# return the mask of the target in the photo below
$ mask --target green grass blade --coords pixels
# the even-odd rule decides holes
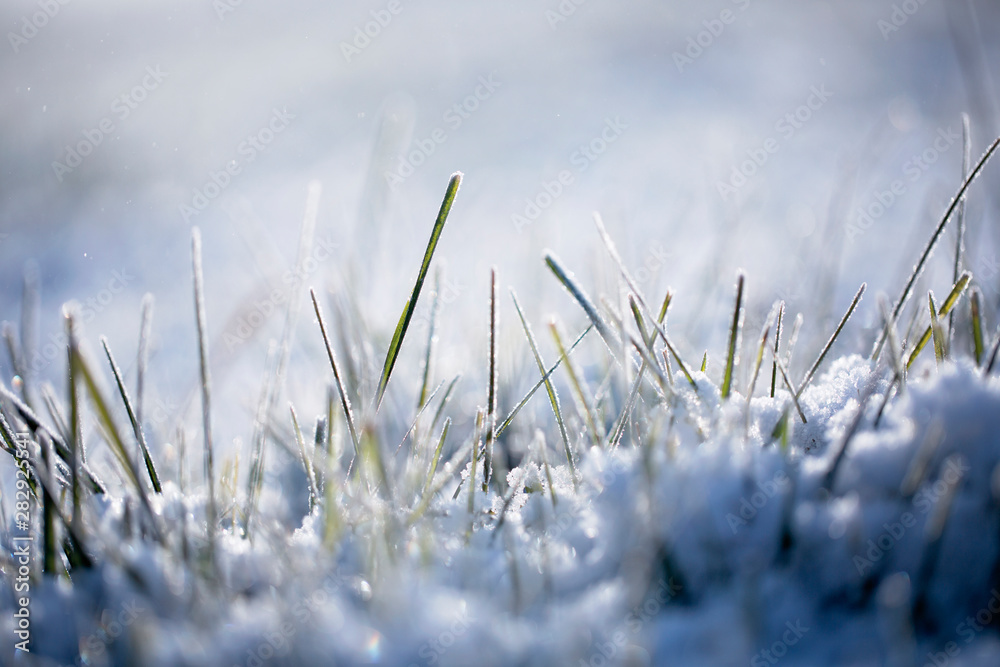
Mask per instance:
[[[785,307],[784,301],[779,301],[774,345],[772,356],[772,374],[770,388],[770,397],[773,398],[775,393],[777,374],[777,362],[782,331],[783,318]]]
[[[162,489],[157,472],[146,441],[142,428],[127,392],[120,370],[113,356],[106,337],[100,339],[113,374],[139,447],[144,461],[145,467],[154,491],[158,494],[162,493]]]
[[[983,335],[982,318],[981,293],[978,287],[974,287],[971,293],[970,299],[971,321],[974,358],[977,366],[981,365],[983,353],[983,348],[984,342]]]
[[[437,445],[435,449],[424,486],[422,495],[426,497],[428,491],[438,466],[443,449],[452,421],[450,417],[445,420]]]
[[[576,339],[570,347],[566,350],[566,355],[561,355],[556,361],[515,406],[497,429],[497,438],[507,428],[519,412],[534,394],[557,369],[563,360],[567,358],[590,331],[595,327],[591,323]]]
[[[293,405],[290,402],[289,407],[295,439],[298,446],[299,457],[306,475],[310,492],[309,507],[312,512],[319,500],[319,492],[317,484],[315,469],[311,458],[308,453],[306,443]]]
[[[585,312],[600,336],[605,342],[612,354],[621,347],[621,343],[600,314],[593,302],[583,289],[579,286],[571,272],[567,271],[557,257],[549,251],[546,251],[544,257],[546,264],[562,285],[573,297]]]
[[[854,297],[851,304],[828,341],[827,342],[814,363],[807,373],[796,393],[796,399],[802,394],[814,377],[820,365],[842,331],[846,324],[858,305],[866,289],[866,283],[862,283]]]
[[[972,275],[969,271],[965,271],[956,282],[939,311],[932,310],[932,324],[927,327],[915,345],[906,363],[907,369],[913,364],[917,357],[932,337],[933,329],[933,322],[935,317],[943,318],[951,312],[959,299],[971,281]]]
[[[580,412],[584,419],[594,445],[600,448],[603,444],[603,439],[597,425],[597,418],[584,390],[579,374],[573,364],[564,345],[559,329],[554,320],[549,325],[550,332],[556,345],[560,358],[566,358],[566,371],[569,376],[572,390],[577,400]]]
[[[333,372],[335,381],[341,400],[349,430],[355,450],[355,457],[359,456],[361,452],[361,446],[349,398],[342,381],[334,351],[328,336],[326,323],[314,289],[310,289],[310,295],[321,331],[324,343]]]
[[[428,394],[432,365],[432,356],[436,332],[436,322],[440,303],[441,281],[441,272],[440,267],[435,272],[434,281],[433,296],[429,318],[428,333],[424,359],[421,386],[418,396],[417,410],[422,410],[428,400]]]
[[[742,325],[742,306],[745,278],[743,272],[738,272],[737,277],[737,292],[729,339],[723,382],[721,388],[721,397],[724,401],[730,396],[737,359],[737,353]]]
[[[73,376],[71,382],[83,381],[94,405],[98,422],[102,428],[112,452],[125,472],[127,478],[136,491],[141,503],[148,514],[157,538],[162,542],[162,534],[156,516],[151,506],[145,486],[141,483],[136,466],[129,455],[119,430],[113,419],[110,403],[106,400],[97,383],[96,376],[89,363],[80,351],[71,347],[70,369]]]
[[[908,279],[901,294],[894,307],[891,315],[893,322],[897,320],[908,300],[915,284],[941,236],[948,221],[964,197],[968,189],[1000,145],[1000,138],[997,138],[987,149],[963,183],[954,197],[923,251]],[[877,360],[885,341],[885,334],[883,333],[876,343],[871,356],[872,361]]]
[[[565,455],[569,466],[574,485],[578,485],[577,473],[568,434],[562,414],[557,393],[549,378],[545,376],[544,383],[552,410],[555,417],[564,446]],[[540,373],[544,376],[545,372],[545,366],[538,349],[535,337],[518,301],[515,291],[511,288],[510,293],[517,313],[537,366]]]
[[[938,366],[943,362],[946,356],[946,345],[944,337],[945,335],[942,328],[938,312],[935,306],[932,292],[928,292],[928,297],[931,326],[935,356]]]
[[[375,398],[376,411],[381,404],[392,371],[398,357],[403,340],[416,307],[418,298],[431,263],[435,249],[460,186],[463,174],[457,171],[452,175],[430,237],[412,293],[405,305],[395,330],[387,353]]]

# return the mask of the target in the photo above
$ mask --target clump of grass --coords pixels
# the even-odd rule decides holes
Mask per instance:
[[[73,586],[78,573],[98,563],[119,567],[143,590],[153,590],[151,579],[125,555],[136,539],[195,581],[194,589],[214,591],[225,603],[254,597],[248,590],[226,589],[220,581],[220,552],[231,537],[267,545],[291,563],[294,540],[259,503],[268,488],[267,452],[277,447],[293,454],[301,469],[310,516],[322,534],[318,568],[346,560],[369,589],[388,570],[403,569],[417,550],[425,561],[450,547],[425,541],[457,514],[462,542],[471,548],[481,530],[503,531],[512,585],[511,614],[531,608],[521,552],[530,548],[549,600],[554,597],[552,536],[546,531],[547,512],[567,511],[605,484],[580,464],[588,455],[613,457],[629,446],[639,451],[651,513],[655,517],[657,473],[671,464],[670,447],[686,425],[702,440],[731,437],[752,452],[778,440],[789,462],[803,453],[792,451],[795,416],[808,423],[802,399],[861,304],[864,283],[796,386],[789,368],[805,318],[799,314],[787,336],[784,301],[772,305],[746,369],[745,420],[699,419],[699,410],[714,416],[736,392],[747,298],[744,273],[738,273],[732,317],[719,328],[727,333],[725,350],[711,349],[712,357],[726,360],[721,369],[709,369],[706,349],[697,382],[667,331],[667,314],[675,294],[667,289],[658,311],[652,311],[599,216],[595,218],[599,238],[619,270],[621,299],[591,298],[585,278],[578,278],[550,251],[542,260],[590,321],[571,343],[552,317],[548,323],[556,358],[547,362],[526,312],[512,288],[511,301],[533,362],[529,390],[500,370],[502,308],[498,270],[491,270],[487,326],[476,328],[488,342],[485,390],[479,383],[473,424],[452,399],[460,377],[435,384],[432,362],[439,305],[436,288],[426,347],[413,361],[422,365],[414,395],[392,405],[408,405],[411,414],[379,414],[395,368],[409,358],[402,347],[463,177],[457,172],[449,181],[409,295],[390,339],[380,373],[349,357],[345,367],[338,356],[351,332],[364,330],[343,311],[328,320],[317,288],[307,289],[320,335],[331,373],[324,411],[311,417],[290,403],[279,408],[297,317],[307,286],[299,284],[285,314],[281,338],[269,345],[260,393],[254,412],[245,485],[239,486],[240,458],[225,459],[221,477],[216,480],[208,327],[200,232],[193,230],[191,255],[200,380],[204,518],[190,525],[185,504],[180,522],[167,522],[163,508],[173,487],[189,491],[183,472],[187,436],[182,428],[173,443],[181,452],[177,471],[164,464],[167,440],[142,420],[152,315],[151,296],[142,304],[135,400],[106,338],[100,340],[121,403],[108,400],[98,368],[90,362],[76,333],[73,309],[67,309],[67,408],[53,392],[40,389],[50,418],[40,418],[32,406],[32,380],[0,386],[0,442],[14,456],[16,432],[27,431],[33,447],[31,492],[44,510],[38,532],[45,556],[37,577],[63,577]],[[889,346],[891,378],[872,426],[906,386],[908,369],[931,340],[939,364],[957,354],[952,339],[966,334],[950,324],[960,298],[974,281],[970,271],[958,272],[963,263],[962,227],[955,256],[956,280],[940,307],[928,293],[930,324],[906,351],[896,335],[899,318],[951,215],[962,208],[968,188],[999,145],[998,139],[971,170],[966,162],[964,181],[892,307],[880,301],[884,325],[871,355],[871,372],[847,429],[828,449],[820,496],[835,496],[840,471],[885,371],[877,362],[885,344]],[[984,351],[982,293],[972,287],[968,336],[976,363],[990,375],[1000,348],[1000,328],[988,354]],[[919,581],[922,592],[931,578],[948,509],[933,516]],[[97,496],[122,498],[129,519],[110,529],[99,520]],[[319,187],[311,187],[299,245],[299,262],[306,255],[314,232]],[[4,328],[12,368],[21,373],[33,343]],[[669,546],[658,532],[654,544],[645,544],[630,558],[655,553],[656,565],[676,571]],[[783,406],[776,424],[753,429],[757,399]],[[512,508],[540,502],[539,529],[510,520]],[[578,358],[581,341],[595,330],[605,345],[583,366]],[[115,459],[98,475],[86,453],[101,446]],[[549,404],[543,419],[524,409],[542,386]],[[520,462],[512,459],[512,440],[531,439]],[[796,544],[787,521],[782,534],[784,552]],[[577,410],[565,409],[559,398],[568,388]],[[922,306],[909,327],[925,321]],[[770,352],[771,380],[767,387],[765,365]],[[507,460],[521,471],[507,477]],[[503,397],[522,396],[509,408]],[[409,424],[400,438],[395,423]],[[908,493],[918,484],[907,476]]]

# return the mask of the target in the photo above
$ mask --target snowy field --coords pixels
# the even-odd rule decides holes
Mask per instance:
[[[963,182],[963,112],[969,115],[971,165],[1000,134],[1000,7],[986,0],[611,2],[592,0],[484,3],[189,1],[9,0],[0,7],[4,36],[0,54],[0,319],[10,323],[0,364],[6,453],[0,454],[0,665],[917,665],[995,665],[1000,654],[1000,388],[986,368],[1000,309],[1000,165],[988,162],[967,192],[962,266],[972,277],[937,330],[932,327],[928,291],[940,312],[955,281],[956,210],[915,284],[876,363],[871,352],[885,325],[878,299],[896,306],[913,267]],[[372,399],[450,176],[464,173],[380,408]],[[202,237],[214,452],[213,485],[205,484],[202,384],[191,269],[192,228]],[[548,325],[554,318],[566,348],[590,323],[589,298],[600,322],[551,376],[558,415],[543,385],[493,440],[503,420],[561,354]],[[138,443],[101,344],[103,335],[119,364],[154,466],[136,460]],[[63,304],[72,300],[83,359],[69,384]],[[813,376],[809,372],[863,282],[865,294]],[[315,288],[342,377],[336,382],[308,288]],[[137,388],[143,304],[152,305],[143,391]],[[894,376],[899,352],[904,365],[925,328],[934,331],[901,382]],[[626,280],[597,230],[597,211],[631,276]],[[647,334],[668,289],[672,295],[663,336]],[[736,344],[730,346],[738,270],[745,274]],[[772,363],[778,302],[784,303],[779,355],[789,379]],[[537,364],[509,289],[513,288],[543,360]],[[18,491],[31,497],[29,531],[18,527]],[[80,428],[74,437],[70,383],[79,389]],[[87,464],[74,472],[71,444],[82,439]],[[973,340],[973,299],[983,326],[983,351]],[[496,267],[496,327],[491,337],[491,269]],[[574,274],[560,283],[545,252]],[[23,545],[32,548],[26,576],[18,577]]]

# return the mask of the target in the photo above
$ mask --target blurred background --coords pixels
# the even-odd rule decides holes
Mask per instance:
[[[105,333],[123,366],[133,368],[142,295],[155,294],[150,414],[178,415],[198,376],[190,268],[191,227],[203,231],[209,328],[220,393],[243,411],[255,401],[267,340],[280,334],[281,320],[266,304],[293,267],[309,182],[322,183],[309,285],[350,294],[377,337],[371,343],[379,360],[409,291],[450,173],[461,170],[466,176],[436,256],[442,271],[441,377],[465,371],[486,344],[489,267],[498,266],[501,287],[514,286],[537,328],[554,311],[576,331],[584,318],[545,269],[541,252],[551,248],[594,294],[610,289],[615,274],[595,231],[591,212],[598,211],[650,300],[658,302],[669,285],[676,293],[670,324],[688,355],[720,354],[737,268],[748,271],[747,325],[758,328],[774,300],[784,299],[824,336],[863,280],[870,286],[858,323],[876,322],[875,291],[897,296],[907,272],[962,179],[962,112],[970,114],[973,161],[998,134],[999,6],[986,0],[626,2],[563,0],[453,3],[399,0],[352,2],[6,0],[0,9],[4,35],[0,58],[0,319],[19,322],[23,275],[37,275],[41,296],[38,376],[58,379],[65,363],[54,342],[63,301],[80,301],[88,344]],[[969,196],[967,258],[994,313],[1000,280],[996,257],[1000,166],[990,165]],[[925,285],[945,294],[951,282],[952,235],[940,247]],[[315,329],[306,316],[298,333],[301,361],[324,362]],[[503,330],[523,346],[509,302],[503,293]],[[426,330],[427,294],[418,308],[417,330]],[[420,356],[416,337],[403,355]]]

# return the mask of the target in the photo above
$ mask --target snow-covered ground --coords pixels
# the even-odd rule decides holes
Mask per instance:
[[[310,182],[322,185],[314,244],[305,279],[322,293],[350,294],[373,338],[350,354],[381,362],[450,174],[461,169],[465,180],[435,257],[443,272],[436,379],[463,374],[454,408],[456,442],[470,439],[476,407],[484,403],[490,266],[498,267],[500,294],[502,413],[538,378],[505,287],[514,286],[539,337],[553,312],[574,332],[586,321],[546,269],[541,253],[553,248],[592,294],[617,294],[616,274],[591,221],[598,210],[645,294],[656,300],[671,286],[670,333],[689,362],[710,351],[706,395],[719,385],[737,267],[748,275],[741,389],[749,382],[751,347],[776,299],[806,317],[791,374],[800,378],[863,280],[870,291],[824,366],[830,374],[802,394],[809,425],[796,429],[788,452],[762,445],[786,403],[757,394],[748,433],[736,404],[692,419],[704,431],[667,428],[650,408],[650,437],[660,437],[650,461],[625,446],[611,454],[579,444],[581,486],[553,459],[555,504],[537,459],[511,474],[534,492],[513,496],[503,528],[485,513],[466,544],[467,499],[446,486],[424,521],[405,529],[391,510],[371,510],[406,547],[374,581],[370,539],[385,526],[365,526],[332,557],[315,542],[326,534],[308,518],[293,539],[221,541],[224,593],[201,588],[138,538],[121,555],[152,577],[155,595],[141,594],[113,563],[64,583],[35,587],[33,631],[59,665],[91,643],[90,664],[318,664],[330,655],[347,664],[776,664],[994,664],[998,638],[964,619],[993,603],[998,541],[995,469],[998,387],[962,361],[917,375],[874,428],[885,371],[830,491],[820,489],[832,451],[868,383],[869,366],[848,353],[867,353],[880,324],[875,293],[894,297],[961,180],[963,111],[971,117],[973,159],[999,134],[1000,6],[984,0],[631,2],[581,1],[299,3],[9,0],[0,7],[0,320],[20,321],[22,274],[36,269],[42,297],[33,380],[48,379],[65,394],[60,304],[80,301],[86,347],[104,333],[132,383],[141,299],[155,294],[147,426],[164,443],[183,424],[191,450],[200,451],[197,348],[190,271],[191,226],[203,231],[217,437],[223,458],[241,454],[241,487],[269,338],[278,338]],[[997,165],[991,164],[969,193],[966,265],[982,292],[990,332],[1000,303]],[[294,341],[287,393],[307,425],[325,409],[326,359],[315,323],[304,315]],[[288,479],[269,478],[270,520],[294,530],[307,502],[296,460],[288,456]],[[951,287],[952,225],[919,285],[916,301]],[[430,298],[423,294],[396,383],[416,384]],[[941,431],[917,488],[899,491],[916,453]],[[591,340],[581,350],[593,390],[600,394],[605,350]],[[562,445],[540,394],[526,423],[543,426],[552,457]],[[397,443],[412,416],[403,390],[389,397]],[[158,500],[171,517],[201,503],[172,487]],[[101,510],[110,536],[123,507],[112,500]],[[906,612],[921,594],[928,610],[914,629]],[[523,452],[536,442],[528,426],[511,438]],[[475,503],[502,512],[503,499],[482,496]],[[156,452],[175,470],[176,448]],[[2,463],[5,501],[13,467]],[[3,354],[3,381],[11,387],[12,368]],[[940,539],[927,527],[947,516]],[[557,357],[545,335],[542,356]],[[186,469],[200,480],[198,457]]]

